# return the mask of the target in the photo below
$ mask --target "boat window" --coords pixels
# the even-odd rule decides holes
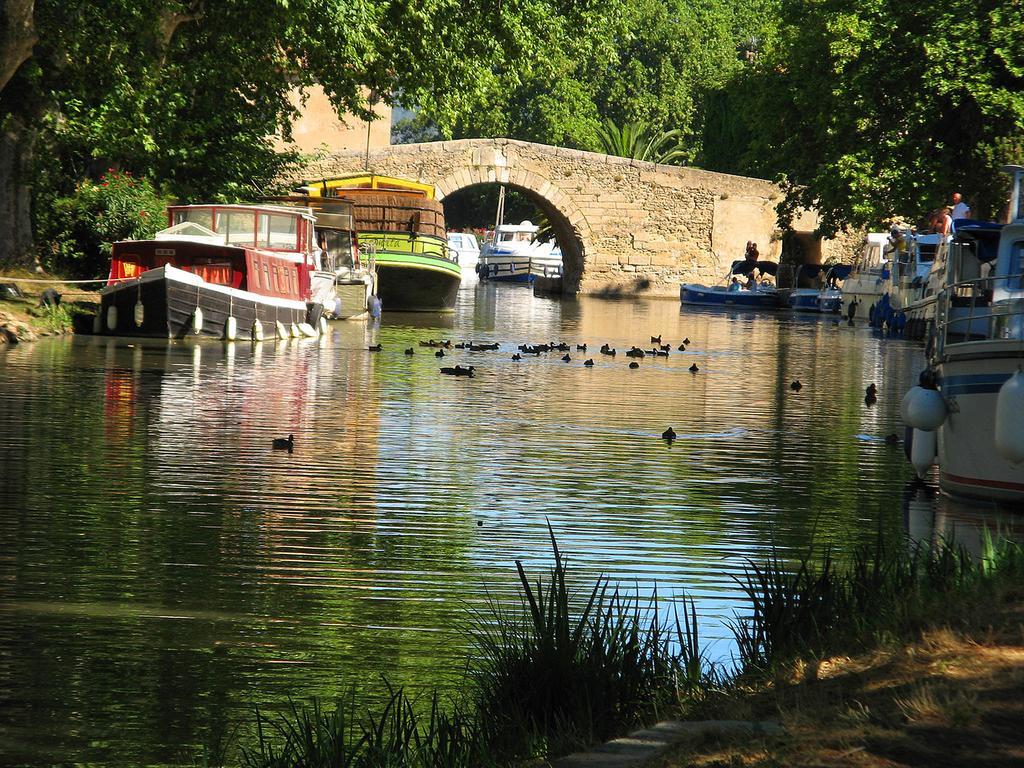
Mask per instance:
[[[225,236],[225,243],[239,245],[255,245],[254,213],[245,211],[227,210],[218,212],[217,232]]]
[[[213,220],[213,212],[211,208],[200,208],[198,209],[188,209],[175,211],[174,216],[174,224],[176,225],[187,221],[196,223],[212,231],[216,231]]]
[[[354,263],[353,245],[354,245],[352,234],[348,231],[328,230],[318,230],[318,234],[323,236],[326,258],[324,262],[330,270],[345,267],[352,267]]]
[[[1024,241],[1017,241],[1010,247],[1010,256],[1007,268],[1008,279],[1006,281],[1006,288],[1012,290],[1021,290],[1022,286],[1022,271],[1024,271]]]
[[[232,268],[230,262],[210,262],[203,264],[195,264],[192,271],[209,283],[223,285],[232,285]]]
[[[920,263],[930,262],[934,260],[937,249],[937,244],[919,244],[919,248],[917,256],[917,261]]]
[[[259,241],[259,246],[272,249],[298,251],[297,242],[297,217],[284,214],[260,214],[259,230],[260,234]]]

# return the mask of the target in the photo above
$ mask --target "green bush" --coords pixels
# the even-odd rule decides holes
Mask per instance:
[[[78,184],[73,194],[40,202],[42,209],[38,213],[38,239],[41,249],[40,259],[44,267],[53,272],[83,278],[103,277],[108,273],[112,243],[122,240],[151,238],[155,232],[166,227],[165,209],[167,202],[146,178],[135,178],[129,173],[111,169],[97,181],[85,180]]]

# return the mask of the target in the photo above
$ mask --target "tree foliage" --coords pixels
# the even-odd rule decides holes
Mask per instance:
[[[586,13],[577,13],[548,25],[540,34],[542,51],[517,70],[501,70],[478,100],[465,102],[450,110],[454,121],[436,120],[443,133],[459,137],[502,136],[592,150],[601,150],[600,132],[606,119],[620,125],[637,122],[649,124],[654,132],[677,131],[686,152],[684,160],[691,161],[699,154],[704,96],[728,80],[741,65],[736,54],[738,42],[762,30],[770,0],[721,0],[697,5],[676,0],[611,0]]]
[[[997,171],[999,164],[1020,158],[1024,126],[1024,15],[1017,0],[871,0],[784,0],[778,35],[763,48],[746,83],[736,88],[751,97],[745,130],[752,138],[744,164],[749,172],[783,178],[788,194],[780,212],[785,224],[800,206],[818,208],[823,232],[831,233],[847,225],[876,225],[895,214],[913,215],[948,203],[952,191],[963,191],[978,216],[998,215],[1005,197],[1005,181]]]
[[[40,261],[48,270],[83,278],[102,276],[108,272],[112,244],[120,240],[136,240],[149,238],[168,225],[165,210],[168,201],[158,195],[149,180],[134,177],[131,173],[109,169],[98,181],[82,180],[71,195],[56,198],[38,214],[37,229],[45,246],[40,255]]]
[[[294,90],[319,83],[340,112],[366,117],[369,94],[401,94],[412,103],[434,105],[437,119],[448,119],[453,105],[475,98],[492,86],[497,71],[516,71],[524,58],[538,55],[535,38],[550,28],[546,20],[590,13],[591,1],[578,2],[564,15],[553,0],[524,0],[516,3],[467,4],[452,0],[360,0],[146,0],[5,0],[0,25],[0,117],[5,129],[0,166],[0,210],[5,211],[32,185],[45,206],[53,197],[69,193],[81,179],[111,165],[155,178],[171,194],[187,198],[240,197],[260,193],[293,156],[275,152],[274,136],[287,136],[296,108],[290,97]],[[8,244],[0,249],[0,261],[19,249]],[[483,29],[497,30],[492,36],[478,34]]]

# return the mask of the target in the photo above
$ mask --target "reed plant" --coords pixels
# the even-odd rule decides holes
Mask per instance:
[[[242,750],[241,763],[246,768],[484,768],[498,764],[488,756],[476,720],[466,715],[461,706],[444,707],[436,693],[430,699],[429,706],[423,709],[400,688],[396,688],[385,682],[388,695],[381,709],[357,716],[353,697],[349,697],[332,710],[324,710],[319,700],[306,707],[293,706],[278,718],[268,718],[257,712],[257,733],[255,747]]]
[[[612,588],[606,578],[599,578],[590,589],[573,591],[569,584],[567,564],[549,527],[554,563],[547,580],[531,582],[521,562],[516,561],[522,598],[519,607],[507,608],[492,600],[471,625],[476,664],[470,675],[479,719],[486,725],[488,739],[495,752],[522,757],[556,755],[621,733],[667,709],[673,703],[681,669],[680,655],[672,650],[670,628],[659,616],[657,595],[645,600],[636,593]],[[695,621],[676,625],[691,661],[687,675],[695,676],[694,666],[702,658]]]
[[[973,613],[981,598],[1005,586],[1017,584],[1024,573],[1024,548],[1005,537],[993,538],[985,534],[981,557],[973,557],[966,549],[952,541],[940,540],[933,545],[892,546],[880,535],[874,543],[854,549],[845,568],[839,567],[829,547],[816,557],[812,550],[792,564],[785,564],[774,550],[762,565],[750,561],[737,581],[750,603],[753,612],[733,623],[740,676],[774,674],[782,666],[835,653],[863,650],[886,637],[903,637],[924,627]]]

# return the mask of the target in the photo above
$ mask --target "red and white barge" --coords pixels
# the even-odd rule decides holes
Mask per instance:
[[[96,331],[107,334],[169,338],[204,337],[255,339],[275,335],[316,334],[325,304],[333,305],[336,273],[325,268],[324,233],[316,232],[317,212],[306,206],[266,205],[185,205],[168,207],[168,226],[151,240],[115,242],[107,286],[101,291],[101,306]],[[350,233],[351,249],[357,253],[354,233]]]

